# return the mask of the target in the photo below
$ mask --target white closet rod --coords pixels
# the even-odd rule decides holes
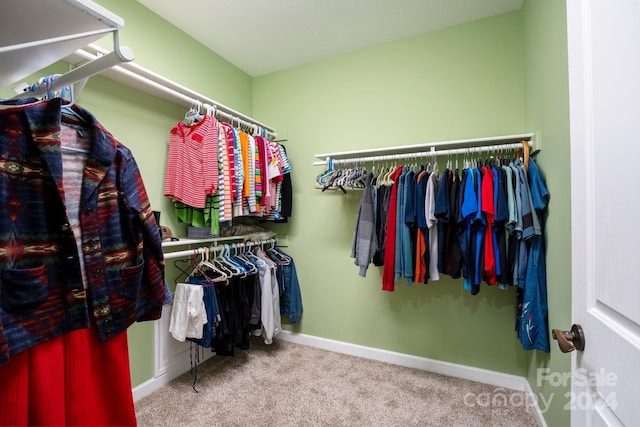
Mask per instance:
[[[208,246],[210,252],[216,250],[221,249],[226,246],[230,247],[232,249],[238,249],[261,245],[268,244],[277,244],[277,239],[273,238],[274,239],[265,239],[257,241],[248,241],[241,243],[236,243],[220,245],[214,245]],[[164,253],[164,259],[173,259],[182,258],[199,255],[204,253],[206,247],[199,247],[194,249]]]
[[[473,156],[474,154],[502,150],[508,150],[522,148],[522,143],[511,143],[507,144],[501,144],[482,146],[473,146],[462,148],[446,149],[437,151],[435,146],[430,147],[430,151],[373,156],[348,158],[332,159],[332,164],[355,163],[361,163],[381,161],[396,160],[411,159],[427,157],[450,155],[465,154]],[[314,166],[326,165],[329,159],[323,161],[313,162]],[[528,145],[532,148],[532,141],[527,141]]]
[[[524,134],[518,134],[455,140],[443,141],[409,145],[367,149],[355,150],[320,154],[316,154],[314,157],[324,160],[317,165],[325,164],[327,158],[336,159],[352,158],[379,155],[391,155],[420,152],[425,150],[429,150],[433,147],[447,149],[473,147],[485,145],[494,145],[512,143],[523,141],[529,141],[533,144],[534,133],[528,133]]]
[[[0,47],[0,54],[29,48],[58,43],[66,41],[98,35],[116,31],[114,28],[106,28],[97,30],[62,36],[22,43],[18,44]]]
[[[49,86],[41,85],[34,91],[27,91],[16,96],[12,99],[17,99],[31,97],[40,97],[51,91],[55,91],[74,84],[95,75],[124,62],[130,61],[134,59],[133,53],[127,46],[122,46],[119,51],[114,51],[108,54],[83,65],[55,78]]]
[[[78,82],[83,81],[94,75],[101,73],[116,66],[117,65],[133,61],[135,57],[132,50],[125,46],[120,46],[118,29],[109,29],[113,34],[113,41],[114,47],[112,52],[105,50],[104,55],[92,57],[91,61],[68,72],[54,79],[47,85],[41,84],[32,91],[26,91],[15,96],[11,99],[19,99],[31,97],[40,97],[51,91],[56,91],[64,87],[70,86]],[[97,31],[99,33],[104,31]]]
[[[277,133],[275,129],[229,107],[145,68],[134,63],[127,63],[112,68],[105,72],[105,76],[126,85],[162,98],[187,108],[199,105],[208,105],[214,107],[217,116],[221,116],[231,123],[238,122],[246,128],[257,130],[256,126],[266,130],[271,138],[277,138]],[[88,60],[94,60],[106,51],[97,45],[91,44],[85,48],[77,51],[74,54]],[[88,51],[92,49],[95,53]]]

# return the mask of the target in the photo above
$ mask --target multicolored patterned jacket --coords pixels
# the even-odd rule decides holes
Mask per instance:
[[[90,132],[91,146],[83,173],[79,216],[83,261],[87,283],[85,289],[78,250],[65,207],[65,197],[62,178],[61,131],[61,100],[37,101],[32,99],[0,103],[0,365],[6,364],[11,356],[47,340],[78,329],[92,327],[103,341],[122,332],[135,321],[159,319],[164,299],[164,262],[159,232],[138,167],[129,149],[120,143],[87,111],[76,105],[71,108],[82,118],[82,126]]]

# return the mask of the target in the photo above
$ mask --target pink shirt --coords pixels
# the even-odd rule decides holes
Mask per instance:
[[[164,195],[174,200],[196,208],[205,208],[206,195],[213,194],[217,191],[218,175],[218,126],[217,121],[213,116],[205,115],[199,122],[193,125],[187,125],[180,120],[170,131],[168,156],[165,177]]]

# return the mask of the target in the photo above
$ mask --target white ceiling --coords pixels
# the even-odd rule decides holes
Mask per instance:
[[[354,50],[420,34],[429,31],[503,13],[521,8],[524,0],[182,0],[178,2],[163,0],[137,0],[142,4],[187,33],[230,62],[253,77],[326,58]]]

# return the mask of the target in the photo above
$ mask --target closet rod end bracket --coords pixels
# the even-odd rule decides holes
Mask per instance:
[[[540,136],[540,131],[535,131],[532,135],[530,139],[530,148],[531,152],[533,152],[541,149],[542,148],[542,144],[541,143],[542,139]]]

